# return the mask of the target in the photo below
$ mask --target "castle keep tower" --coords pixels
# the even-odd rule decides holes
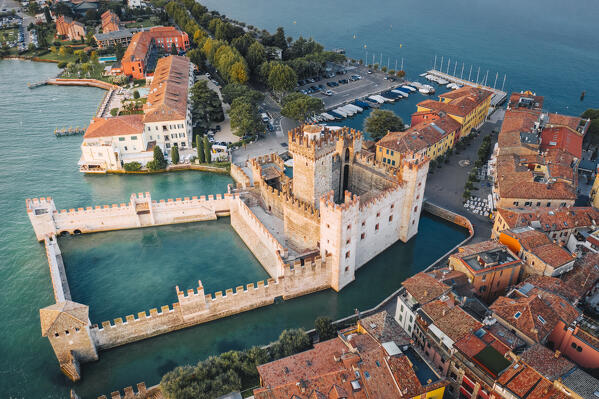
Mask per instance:
[[[334,138],[325,131],[321,126],[315,125],[307,125],[288,132],[289,142],[289,150],[294,158],[293,175],[293,192],[295,197],[318,208],[320,197],[330,191],[333,187],[332,171],[333,157],[336,147]]]
[[[404,158],[401,165],[401,174],[405,189],[405,199],[403,202],[401,210],[401,221],[399,233],[399,240],[406,242],[417,233],[422,206],[427,176],[429,168],[429,160],[424,156],[411,158]]]

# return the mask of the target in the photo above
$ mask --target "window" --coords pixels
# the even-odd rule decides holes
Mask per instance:
[[[127,146],[124,146],[124,150],[127,151],[128,151],[128,150]]]
[[[518,206],[520,204],[518,203],[520,202],[517,201],[513,202],[514,207],[515,206]]]
[[[393,215],[390,215],[389,218],[389,222],[392,222],[393,218]]]
[[[546,322],[544,318],[540,315],[538,315],[538,320],[543,324],[547,323]]]
[[[347,259],[350,258],[350,251],[347,251],[345,255],[346,260]]]
[[[379,225],[378,222],[375,226],[375,231],[379,231]]]
[[[380,212],[377,212],[376,216],[377,218],[380,217]]]
[[[345,268],[345,272],[348,272],[349,270],[349,266],[346,266]]]
[[[351,228],[351,224],[347,226],[347,227],[348,232]]]
[[[418,206],[414,207],[414,212],[417,212],[418,208]]]
[[[119,137],[119,141],[122,141],[120,142],[125,141],[125,138],[123,137]]]
[[[365,221],[362,222],[362,227],[365,227]]]
[[[392,166],[395,166],[395,162],[396,163],[394,159],[392,162]]]
[[[391,204],[390,208],[393,209],[394,209],[394,204]]]
[[[521,316],[521,312],[519,311],[514,314],[514,318],[517,319]]]
[[[362,233],[361,236],[361,240],[364,240],[365,238],[365,233]]]
[[[136,140],[139,138],[137,136],[133,136],[132,135],[131,140]]]
[[[346,245],[350,244],[351,240],[352,239],[347,239],[346,241]]]

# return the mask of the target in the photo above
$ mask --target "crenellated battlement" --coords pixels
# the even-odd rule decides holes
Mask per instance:
[[[101,395],[96,399],[146,399],[152,397],[159,397],[154,395],[161,393],[159,385],[147,388],[144,382],[137,383],[137,393],[132,386],[125,387],[123,391],[124,396],[121,396],[121,391],[112,391],[109,398],[105,395]]]
[[[320,211],[311,204],[305,202],[289,194],[280,191],[265,184],[261,186],[261,194],[265,196],[267,200],[276,201],[280,203],[284,206],[292,208],[303,216],[316,222],[318,222],[320,217]]]
[[[378,194],[378,195],[371,198],[365,201],[360,203],[360,212],[368,211],[372,208],[376,207],[378,204],[387,202],[393,196],[397,194],[401,190],[401,186],[395,186],[386,189]]]
[[[346,190],[345,189],[344,196],[344,202],[341,204],[336,204],[334,201],[334,191],[331,191],[321,197],[320,202],[320,207],[321,211],[327,209],[325,210],[336,212],[342,212],[348,210],[353,207],[359,206],[360,202],[360,197]]]
[[[33,213],[37,209],[50,209],[55,210],[55,206],[52,197],[42,197],[38,198],[31,198],[33,199],[26,198],[26,208],[28,213]]]
[[[326,126],[314,125],[303,125],[288,132],[288,141],[290,152],[303,156],[313,161],[315,161],[336,151],[338,142],[343,140],[343,145],[347,147],[353,147],[354,141],[360,143],[363,137],[362,132],[345,127],[337,130],[329,130]],[[360,151],[359,147],[356,152]]]
[[[391,166],[390,165],[378,162],[374,157],[370,157],[366,155],[359,153],[355,157],[356,162],[369,168],[381,174],[387,176],[391,180],[401,183],[401,172],[399,168]]]

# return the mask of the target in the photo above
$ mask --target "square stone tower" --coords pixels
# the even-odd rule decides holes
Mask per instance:
[[[293,130],[288,133],[289,143],[289,150],[293,157],[294,162],[293,169],[293,195],[297,198],[318,208],[320,197],[334,189],[333,184],[333,157],[336,151],[336,136],[319,125],[307,125]]]

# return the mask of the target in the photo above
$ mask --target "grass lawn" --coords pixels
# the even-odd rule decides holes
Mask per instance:
[[[124,26],[127,28],[145,28],[154,26],[158,25],[160,21],[158,17],[153,16],[149,16],[151,17],[142,18],[144,19],[140,22],[135,22],[129,23]]]
[[[1,29],[0,32],[0,44],[4,44],[6,42],[13,42],[17,40],[18,38],[18,29],[16,28],[8,28],[6,29]]]

